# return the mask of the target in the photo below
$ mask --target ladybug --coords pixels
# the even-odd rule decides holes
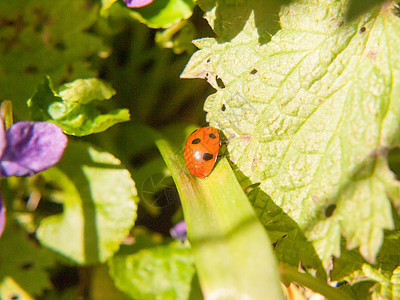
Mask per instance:
[[[206,178],[211,172],[216,162],[218,155],[220,144],[220,137],[219,133],[217,129],[213,127],[203,127],[194,131],[188,138],[185,144],[184,157],[186,165],[192,175],[201,178]]]

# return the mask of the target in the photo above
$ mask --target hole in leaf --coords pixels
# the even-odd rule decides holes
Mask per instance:
[[[340,281],[337,283],[337,287],[342,286],[348,285],[348,282],[344,280],[345,281]]]
[[[360,28],[359,33],[361,34],[365,32],[366,31],[366,27],[364,26]]]
[[[336,204],[332,204],[328,206],[325,210],[325,216],[328,217],[332,216],[334,212],[336,209]]]
[[[258,73],[258,70],[254,68],[250,71],[250,74],[254,75]]]
[[[224,89],[225,87],[225,85],[220,77],[217,76],[216,79],[217,85],[220,87],[218,88]]]
[[[226,108],[225,104],[222,104],[221,109],[221,111],[225,111],[226,109]]]

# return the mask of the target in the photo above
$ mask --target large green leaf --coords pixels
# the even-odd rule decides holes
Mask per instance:
[[[219,41],[229,41],[238,35],[243,29],[252,12],[254,14],[258,37],[257,38],[261,44],[268,42],[280,27],[278,14],[282,4],[288,4],[289,0],[270,0],[266,1],[254,0],[197,0],[197,4],[205,11],[205,17],[216,34],[217,34]]]
[[[136,203],[137,199],[135,186],[128,171],[122,166],[120,161],[107,152],[102,152],[92,147],[82,143],[75,143],[70,141],[62,159],[56,167],[41,173],[47,181],[56,186],[52,196],[56,200],[62,202],[64,210],[62,214],[48,217],[42,220],[37,231],[37,236],[42,244],[60,253],[74,261],[81,264],[91,264],[105,261],[118,249],[121,242],[128,234],[136,219]]]
[[[58,93],[64,101],[71,102],[78,102],[82,104],[87,104],[94,100],[101,100],[110,99],[116,93],[114,89],[108,84],[96,78],[91,78],[87,79],[78,79],[70,83],[67,83],[60,88]]]
[[[253,183],[260,183],[260,188],[290,217],[295,221],[313,244],[326,267],[332,255],[340,255],[340,236],[346,237],[348,248],[359,247],[361,253],[368,261],[373,262],[383,240],[383,229],[393,229],[390,199],[397,206],[400,200],[398,184],[386,164],[386,149],[399,143],[400,91],[400,41],[397,34],[400,30],[400,21],[389,1],[350,21],[345,17],[348,2],[328,0],[317,2],[304,0],[294,2],[282,8],[280,15],[281,28],[266,46],[259,43],[260,29],[255,21],[256,11],[251,14],[242,30],[229,42],[219,43],[214,39],[201,39],[194,43],[201,49],[194,54],[181,77],[190,78],[206,77],[217,91],[206,100],[205,107],[210,124],[222,130],[229,141],[230,158]],[[211,25],[219,17],[212,8],[208,13]],[[334,207],[327,213],[327,207]]]
[[[107,84],[96,78],[75,80],[74,82],[65,84],[58,93],[54,91],[50,78],[46,77],[43,83],[38,85],[36,92],[28,102],[32,117],[36,121],[50,121],[55,123],[61,127],[65,133],[77,136],[83,136],[104,131],[117,123],[128,121],[130,117],[128,109],[119,109],[106,113],[101,113],[94,105],[93,100],[105,100],[111,98],[115,93],[114,89]]]
[[[275,254],[279,261],[296,267],[300,261],[311,268],[312,267],[316,269],[318,277],[324,280],[326,276],[326,273],[318,257],[312,244],[307,240],[299,226],[273,202],[271,198],[267,195],[258,187],[255,187],[248,195],[249,199],[253,206],[260,220],[264,225],[268,232],[271,242],[275,244]]]
[[[183,300],[188,299],[191,292],[191,284],[194,278],[195,270],[191,253],[190,248],[177,242],[165,245],[160,245],[142,249],[138,251],[128,251],[129,247],[125,246],[127,249],[123,249],[122,253],[113,257],[109,262],[110,273],[114,280],[117,287],[133,298],[146,300],[155,299],[179,299]]]
[[[24,292],[34,295],[40,295],[46,289],[52,288],[49,275],[46,269],[55,266],[55,254],[49,250],[38,247],[33,240],[30,240],[27,233],[21,229],[15,221],[12,221],[11,214],[8,214],[9,219],[7,223],[6,229],[0,240],[0,259],[1,263],[0,272],[0,299],[12,299],[4,297],[11,294],[22,297],[19,299],[31,299],[29,298],[24,298]]]

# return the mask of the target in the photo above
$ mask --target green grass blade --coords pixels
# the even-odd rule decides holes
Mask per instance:
[[[252,207],[235,177],[226,159],[221,159],[207,179],[196,178],[190,174],[185,165],[181,152],[177,153],[173,151],[170,144],[165,139],[159,139],[156,143],[176,183],[181,199],[188,231],[189,240],[191,244],[202,290],[206,299],[265,299],[266,295],[270,299],[282,299],[282,294],[277,267],[269,239],[263,227],[256,217]]]

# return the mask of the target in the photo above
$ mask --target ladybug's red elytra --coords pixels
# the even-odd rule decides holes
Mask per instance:
[[[213,127],[202,127],[193,132],[188,138],[185,144],[184,157],[186,165],[192,175],[201,178],[206,178],[211,172],[215,164],[218,155],[220,144],[220,137],[219,133],[217,129]]]

